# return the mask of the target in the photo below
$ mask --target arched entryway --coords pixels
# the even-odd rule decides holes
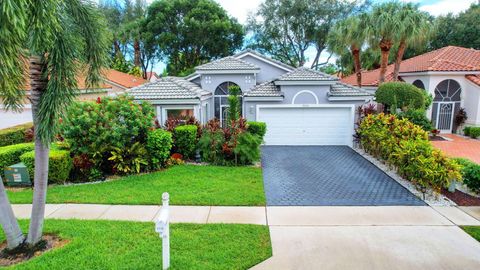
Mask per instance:
[[[442,132],[447,133],[451,133],[453,128],[454,122],[454,116],[460,108],[461,100],[461,88],[460,84],[456,80],[448,79],[441,82],[436,86],[435,90],[435,94],[433,102],[432,113],[432,120],[436,129],[438,129]]]
[[[234,86],[238,86],[237,84],[228,81],[218,85],[214,93],[214,105],[215,117],[220,120],[222,126],[225,126],[225,122],[228,117],[228,103],[229,87]],[[240,98],[240,104],[242,103],[241,96]],[[240,97],[241,95],[241,88],[240,90]],[[240,109],[241,111],[241,107],[240,105]]]

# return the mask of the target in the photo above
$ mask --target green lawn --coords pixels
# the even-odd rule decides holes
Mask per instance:
[[[153,204],[157,205],[161,203],[161,193],[170,192],[171,204],[178,205],[265,205],[265,199],[261,169],[252,167],[229,167],[182,165],[173,167],[163,171],[147,174],[130,176],[102,183],[70,186],[53,186],[48,189],[47,196],[47,203],[80,203],[103,204]],[[8,193],[11,203],[31,203],[32,197],[32,189],[27,189]]]
[[[27,262],[5,269],[30,269],[40,270],[73,269],[77,270],[86,269],[161,269],[161,240],[155,232],[153,223],[106,221],[47,220],[45,224],[45,232],[54,233],[64,239],[68,239],[69,243],[62,247],[48,252]],[[171,269],[247,269],[257,264],[271,256],[271,248],[268,227],[255,225],[236,225],[214,224],[203,225],[185,224],[172,224],[171,229]],[[4,234],[0,231],[0,242],[4,241]],[[21,221],[24,230],[27,226],[26,220]]]
[[[464,226],[466,227],[462,227],[462,229],[472,236],[474,238],[480,242],[480,227],[478,226]]]

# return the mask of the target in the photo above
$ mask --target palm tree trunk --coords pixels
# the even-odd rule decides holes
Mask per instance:
[[[354,46],[352,46],[351,49],[353,57],[354,63],[354,67],[356,75],[358,88],[362,86],[362,77],[361,68],[360,53],[360,49]]]
[[[397,53],[394,67],[393,78],[396,81],[400,80],[398,78],[399,73],[400,65],[402,61],[404,53],[406,49],[406,44],[405,40],[401,40],[399,44],[398,52]]]
[[[3,182],[0,176],[0,222],[7,239],[7,248],[12,249],[18,246],[24,242],[24,236],[19,225],[17,220],[14,215],[13,210],[9,202]]]
[[[380,84],[386,81],[385,80],[387,69],[389,57],[389,53],[391,48],[393,44],[391,40],[383,39],[382,39],[380,43],[381,55],[381,62],[379,80],[379,84]]]
[[[34,189],[32,209],[29,231],[27,239],[27,244],[34,245],[40,241],[42,236],[46,198],[48,179],[49,144],[50,143],[44,143],[37,134],[35,134],[35,140],[34,183]],[[46,65],[41,57],[35,56],[30,59],[31,98],[32,111],[34,126],[37,126],[37,116],[41,99],[41,98],[47,87],[48,79],[43,76],[46,66]],[[35,128],[35,133],[37,133],[38,128]]]

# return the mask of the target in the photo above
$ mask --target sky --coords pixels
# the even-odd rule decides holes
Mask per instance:
[[[435,16],[444,15],[451,13],[456,14],[464,10],[468,9],[471,4],[479,0],[400,0],[404,2],[411,2],[420,4],[420,10],[426,11]],[[214,0],[217,2],[232,16],[238,19],[239,22],[243,24],[245,23],[249,13],[254,12],[263,0]],[[159,63],[153,68],[157,73],[161,73],[165,66],[163,63]],[[311,48],[306,54],[310,61],[315,57],[315,50]],[[326,52],[322,54],[320,62],[324,62],[328,58],[328,53]],[[386,2],[390,0],[373,0],[374,3]],[[336,60],[332,58],[330,60],[332,63]],[[151,0],[147,2],[153,2]],[[309,63],[307,60],[307,66]]]

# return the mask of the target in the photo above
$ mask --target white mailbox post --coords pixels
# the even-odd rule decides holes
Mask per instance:
[[[155,223],[155,229],[157,233],[159,233],[160,238],[162,238],[162,259],[163,269],[168,269],[170,266],[170,253],[169,230],[169,194],[166,192],[162,194],[162,207],[158,218]]]

